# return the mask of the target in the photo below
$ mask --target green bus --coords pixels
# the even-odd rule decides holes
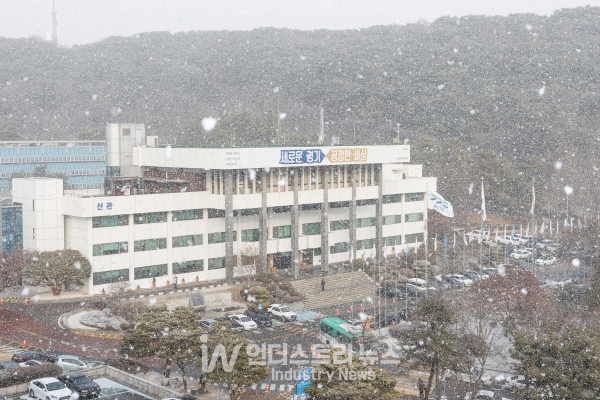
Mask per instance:
[[[337,317],[329,317],[320,319],[319,330],[319,339],[324,343],[333,346],[338,346],[342,345],[346,346],[351,345],[353,352],[359,353],[362,344],[362,351],[370,350],[371,336],[370,334],[362,332],[362,329],[356,329],[349,323]]]

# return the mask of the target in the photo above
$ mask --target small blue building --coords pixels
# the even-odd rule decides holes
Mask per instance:
[[[22,206],[18,205],[2,205],[2,251],[5,253],[9,253],[17,249],[21,249],[23,246],[23,234],[22,211]]]

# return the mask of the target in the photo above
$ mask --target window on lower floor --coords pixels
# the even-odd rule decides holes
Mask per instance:
[[[209,258],[208,261],[208,270],[221,269],[226,267],[226,261],[225,257],[221,257],[217,258]]]
[[[360,206],[375,205],[376,203],[376,199],[367,199],[365,200],[356,200],[356,206]]]
[[[134,252],[144,251],[148,251],[162,249],[166,249],[167,247],[166,242],[166,238],[161,238],[157,239],[153,239],[139,240],[134,242]]]
[[[93,245],[93,256],[112,255],[110,254],[128,253],[128,242],[115,242],[113,243],[109,243],[103,244]]]
[[[109,227],[116,226],[123,226],[128,225],[129,221],[129,215],[113,215],[110,216],[93,217],[92,224],[93,228]]]
[[[349,251],[349,244],[346,242],[342,242],[340,243],[335,243],[334,245],[330,246],[330,254],[340,253]]]
[[[383,195],[382,198],[382,203],[385,204],[396,203],[400,203],[402,199],[402,195],[400,194],[392,194],[388,195]]]
[[[106,271],[93,273],[93,285],[98,285],[107,284],[124,281],[129,281],[129,269],[120,269],[118,270]]]
[[[314,203],[310,204],[306,204],[300,205],[300,209],[301,211],[320,210],[321,208],[321,203]]]
[[[152,213],[134,214],[134,224],[143,224],[158,223],[162,223],[167,222],[167,212],[155,212],[157,213]]]
[[[250,216],[259,215],[260,211],[260,208],[250,208],[252,209],[248,209],[234,210],[233,215],[234,213],[234,216],[240,215],[241,216]]]
[[[181,221],[192,220],[203,219],[203,210],[201,209],[194,209],[190,210],[186,210],[174,211],[172,213],[172,221]]]
[[[397,236],[386,237],[384,238],[385,246],[392,246],[401,245],[402,243],[401,239],[401,235],[397,235]]]
[[[405,222],[414,222],[423,221],[423,213],[407,213],[409,214],[405,214]]]
[[[173,274],[179,274],[186,273],[203,271],[204,267],[203,264],[203,260],[192,260],[194,261],[189,261],[178,263],[173,263],[172,266]]]
[[[424,193],[407,193],[409,194],[405,194],[405,202],[423,201],[424,199]]]
[[[278,206],[276,207],[272,207],[268,209],[269,214],[274,213],[284,213],[291,212],[291,206]]]
[[[273,238],[284,238],[291,237],[291,225],[287,225],[285,226],[274,227],[273,229]]]
[[[340,220],[336,221],[330,221],[330,231],[342,230],[349,229],[349,220]]]
[[[369,249],[373,248],[374,243],[374,239],[365,239],[363,240],[357,240],[357,249]]]
[[[244,242],[254,242],[259,241],[260,237],[260,229],[249,229],[247,230],[242,230],[241,233],[241,241]]]
[[[382,222],[383,225],[387,225],[401,223],[402,217],[401,219],[401,215],[391,215],[389,216],[384,216]]]
[[[342,201],[338,202],[330,202],[329,204],[329,208],[342,208],[349,207],[350,203],[349,201]]]
[[[155,265],[143,267],[134,268],[134,279],[141,279],[158,277],[167,275],[168,270],[167,264],[158,264],[160,265]]]
[[[225,210],[213,209],[208,209],[207,214],[209,219],[216,218],[224,218],[225,216]]]
[[[318,223],[310,223],[302,224],[302,234],[305,235],[317,235],[321,233],[321,229],[320,228],[321,224],[317,222]]]
[[[172,246],[173,248],[193,246],[202,245],[203,243],[203,238],[202,234],[198,235],[190,235],[175,237],[172,238]]]
[[[375,226],[376,224],[376,218],[374,217],[369,217],[367,218],[358,218],[356,221],[356,227],[359,228]]]
[[[217,232],[213,233],[209,233],[208,236],[208,244],[221,243],[225,243],[226,241],[226,232]],[[237,233],[238,232],[234,231],[232,232],[233,236],[232,241],[236,241],[237,239]]]
[[[423,242],[423,237],[424,237],[423,233],[419,233],[415,234],[411,234],[405,235],[405,244],[410,244],[419,243]]]

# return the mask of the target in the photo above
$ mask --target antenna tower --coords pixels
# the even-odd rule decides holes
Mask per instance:
[[[56,44],[58,44],[57,29],[57,14],[55,10],[55,0],[53,0],[52,22],[52,27],[53,31],[52,36],[52,41]]]

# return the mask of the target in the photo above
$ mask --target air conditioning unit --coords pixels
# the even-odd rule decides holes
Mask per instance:
[[[146,139],[146,146],[149,147],[158,147],[158,136],[147,136]]]

